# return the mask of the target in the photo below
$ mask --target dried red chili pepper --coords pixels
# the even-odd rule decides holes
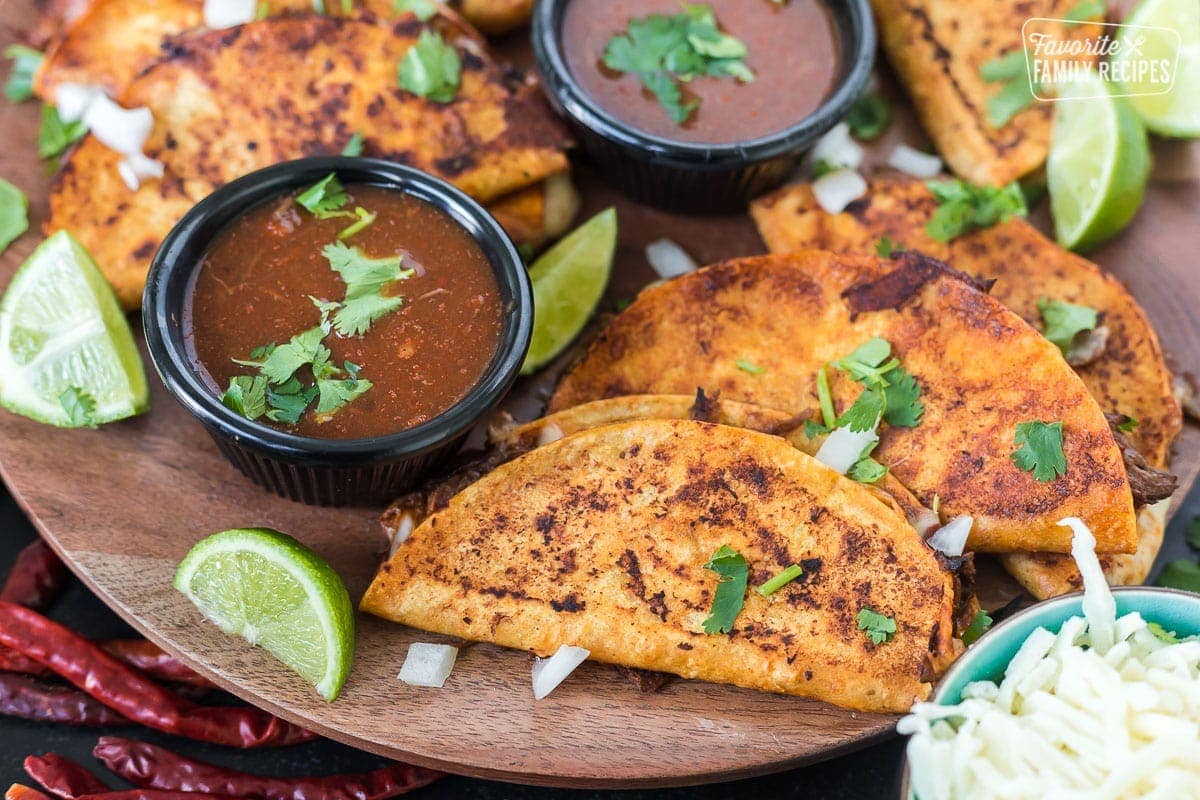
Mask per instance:
[[[0,602],[0,643],[40,663],[130,720],[157,730],[211,743],[244,748],[287,745],[315,739],[312,733],[251,707],[213,707],[199,706],[164,688],[73,632],[35,612],[13,604]]]
[[[51,800],[51,798],[41,792],[26,786],[19,784],[14,784],[5,792],[5,800]]]
[[[61,595],[69,577],[69,572],[59,557],[43,540],[38,539],[23,549],[18,555],[0,592],[0,601],[14,603],[43,612]]]
[[[93,752],[94,756],[110,770],[126,781],[145,788],[275,800],[383,800],[399,796],[437,780],[443,773],[419,767],[395,764],[368,773],[298,778],[270,778],[236,771],[190,759],[152,744],[115,737],[102,737]]]
[[[7,648],[0,648],[0,672],[12,672],[38,676],[50,675],[50,671],[37,662]]]
[[[126,719],[85,693],[69,687],[48,685],[34,678],[14,673],[0,673],[0,714],[29,720],[60,723],[78,726],[106,726],[129,724]]]
[[[109,788],[87,769],[65,757],[55,753],[47,753],[40,756],[30,756],[25,759],[23,765],[27,774],[45,790],[56,797],[72,800],[83,795],[108,792]]]
[[[101,794],[87,795],[81,796],[75,800],[245,800],[227,796],[195,793],[139,789],[127,790],[106,792]]]
[[[212,683],[189,668],[151,642],[140,639],[120,639],[99,642],[100,646],[107,652],[126,664],[135,668],[149,676],[161,681],[184,684],[210,689],[215,688]]]

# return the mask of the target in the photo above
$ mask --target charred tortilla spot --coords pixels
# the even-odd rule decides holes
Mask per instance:
[[[557,612],[561,612],[576,613],[582,611],[586,608],[586,603],[580,600],[576,594],[572,593],[561,600],[551,600],[550,603],[552,609]]]
[[[993,282],[980,280],[953,269],[943,262],[915,251],[903,251],[895,261],[900,265],[880,278],[855,285],[842,292],[849,306],[852,321],[861,313],[885,310],[898,310],[923,289],[925,285],[944,276],[952,277],[985,294],[989,291]]]

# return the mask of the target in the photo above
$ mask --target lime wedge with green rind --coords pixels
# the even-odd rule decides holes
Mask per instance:
[[[536,260],[529,270],[534,296],[534,324],[530,347],[521,374],[529,374],[544,366],[565,350],[584,328],[599,304],[610,278],[617,237],[617,218],[615,209],[610,208],[601,212],[568,234]]]
[[[1110,88],[1094,72],[1088,77],[1059,88],[1047,167],[1047,184],[1057,240],[1071,250],[1087,250],[1114,236],[1128,224],[1142,203],[1151,165],[1148,138],[1144,127],[1125,99],[1115,96]]]
[[[1200,3],[1195,0],[1143,0],[1126,18],[1117,38],[1117,51],[1113,58],[1114,75],[1136,75],[1130,68],[1135,60],[1142,66],[1157,60],[1175,71],[1169,91],[1163,92],[1164,84],[1152,82],[1152,73],[1146,72],[1143,80],[1128,80],[1122,84],[1122,93],[1129,95],[1129,103],[1151,131],[1166,136],[1193,138],[1200,137]]]
[[[173,584],[225,633],[240,636],[252,644],[261,646],[313,685],[325,700],[336,699],[351,669],[354,647],[354,616],[349,594],[340,577],[325,560],[290,536],[267,528],[232,529],[210,536],[195,545],[180,564]]]
[[[107,423],[142,413],[150,403],[145,374],[130,326],[112,290],[84,247],[64,231],[45,239],[19,269],[0,303],[0,406],[38,421],[63,427],[77,427]],[[62,399],[65,393],[94,400],[94,409],[84,417],[70,411]]]

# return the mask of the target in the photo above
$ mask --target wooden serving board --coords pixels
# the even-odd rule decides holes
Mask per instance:
[[[221,457],[205,433],[151,376],[154,406],[146,416],[93,431],[62,431],[0,411],[0,472],[31,519],[82,580],[131,625],[203,674],[243,699],[337,740],[375,753],[467,775],[525,783],[583,787],[636,787],[690,784],[750,776],[822,760],[891,734],[895,718],[849,712],[820,703],[694,682],[676,682],[657,694],[643,694],[610,667],[587,663],[546,701],[532,700],[530,655],[485,645],[467,646],[444,690],[413,689],[395,679],[409,642],[437,637],[360,616],[354,669],[341,698],[329,705],[266,654],[220,634],[170,587],[175,565],[197,539],[227,527],[270,526],[293,534],[325,556],[345,579],[353,597],[361,596],[386,545],[372,511],[309,508],[260,492]],[[1159,143],[1159,170],[1138,221],[1097,259],[1129,283],[1157,323],[1165,344],[1185,368],[1200,368],[1199,271],[1200,148]],[[616,205],[622,230],[610,302],[631,296],[654,277],[643,257],[645,243],[666,236],[684,245],[701,263],[764,251],[752,224],[746,217],[690,218],[637,206],[588,175],[580,175],[586,214]],[[8,143],[0,152],[0,174],[29,193],[34,232],[45,217],[49,175],[32,150],[39,116],[36,105],[0,105],[0,125]],[[1200,470],[1200,432],[1188,428],[1175,461],[1184,494]],[[517,387],[509,406],[525,418],[536,414],[554,372]],[[0,3],[5,45],[31,20],[28,0]],[[1,286],[41,237],[31,232],[0,257]],[[876,151],[886,153],[896,141],[922,142],[910,119],[901,119]]]

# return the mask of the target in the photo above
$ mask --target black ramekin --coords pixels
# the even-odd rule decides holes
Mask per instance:
[[[253,173],[220,188],[189,211],[166,238],[153,260],[143,298],[143,319],[150,357],[168,390],[207,429],[223,454],[255,483],[286,497],[313,505],[361,505],[387,502],[458,449],[471,428],[494,409],[516,380],[529,345],[533,318],[533,295],[523,262],[507,234],[479,204],[449,184],[415,169],[380,160],[342,157],[318,157],[283,163]],[[343,183],[364,183],[394,189],[426,201],[451,216],[474,238],[492,265],[505,308],[498,350],[477,385],[456,405],[424,424],[387,436],[352,440],[320,439],[295,435],[249,420],[227,408],[199,374],[189,353],[183,325],[185,303],[194,277],[214,237],[230,222],[260,203],[311,185],[333,171]]]
[[[676,141],[652,135],[627,124],[603,109],[576,81],[563,54],[561,32],[565,9],[572,0],[540,0],[534,8],[532,43],[543,86],[552,104],[571,122],[580,143],[605,178],[636,199],[668,209],[698,213],[714,213],[741,209],[753,198],[781,184],[793,172],[797,159],[842,118],[866,85],[874,61],[876,34],[868,0],[825,0],[839,40],[840,65],[835,88],[816,111],[795,124],[776,133],[746,141],[717,145]]]

